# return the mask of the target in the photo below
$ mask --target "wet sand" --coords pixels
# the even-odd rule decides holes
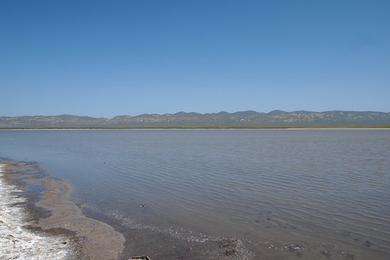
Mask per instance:
[[[35,203],[30,201],[25,203],[25,208],[18,208],[21,212],[26,210],[31,217],[29,221],[21,218],[17,229],[23,229],[25,233],[30,235],[24,243],[25,251],[35,254],[36,258],[43,257],[48,257],[47,259],[100,259],[105,260],[118,259],[124,247],[125,239],[122,234],[114,230],[111,226],[99,221],[85,216],[75,203],[71,201],[70,196],[72,189],[70,185],[63,181],[54,179],[38,174],[27,174],[33,172],[38,173],[39,171],[33,164],[23,163],[7,162],[2,164],[3,178],[4,183],[13,189],[20,188],[21,193],[26,190],[26,186],[42,185],[45,190],[44,195]],[[54,242],[49,239],[62,241],[59,244],[67,248],[49,248],[48,252],[58,251],[58,255],[54,256],[44,252],[45,245],[31,243],[31,235],[34,239],[48,242],[49,244]],[[8,245],[3,246],[9,255],[15,255],[20,248]],[[23,202],[26,200],[19,196],[20,200],[13,199],[17,202]],[[17,232],[13,232],[9,237],[15,237]],[[9,208],[15,207],[15,205],[10,205]],[[4,225],[4,221],[0,224]]]
[[[25,210],[25,206],[28,200],[21,196],[22,190],[15,186],[5,181],[6,169],[6,165],[0,163],[0,259],[73,259],[76,251],[72,249],[73,246],[70,237],[64,234],[55,235],[41,232],[27,227],[26,225],[32,224],[32,220]]]
[[[45,184],[48,190],[41,201],[36,205],[51,211],[50,217],[40,219],[37,225],[44,230],[47,230],[59,228],[66,229],[75,232],[75,235],[78,239],[82,253],[90,259],[117,259],[124,247],[125,240],[122,234],[116,231],[110,226],[102,222],[84,216],[80,209],[70,199],[71,187],[63,181],[48,179]]]

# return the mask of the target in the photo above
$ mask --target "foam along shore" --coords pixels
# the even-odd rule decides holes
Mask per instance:
[[[30,222],[24,206],[26,199],[18,195],[21,191],[15,186],[7,183],[3,180],[5,168],[5,164],[0,164],[0,253],[1,259],[71,259],[73,254],[73,249],[66,237],[49,235],[41,232],[35,232],[25,227],[30,224]]]

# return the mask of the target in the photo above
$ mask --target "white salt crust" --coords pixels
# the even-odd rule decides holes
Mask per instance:
[[[61,236],[51,236],[36,232],[34,232],[24,227],[29,224],[30,224],[25,209],[22,205],[27,200],[17,195],[20,191],[16,186],[7,184],[3,180],[4,171],[3,171],[5,164],[0,164],[0,259],[4,260],[13,259],[30,259],[34,260],[59,259],[73,259],[72,254],[72,249],[66,238]]]

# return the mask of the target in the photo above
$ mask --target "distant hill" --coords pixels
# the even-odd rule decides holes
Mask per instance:
[[[359,111],[328,111],[322,112],[300,111],[287,112],[279,110],[275,110],[267,113],[252,111],[243,111],[231,113],[225,112],[203,114],[191,112],[192,113],[180,112],[173,114],[145,114],[133,116],[125,115],[118,116],[111,118],[96,118],[92,117],[68,115],[48,116],[31,116],[9,117],[0,117],[0,128],[5,129],[13,129],[68,128],[277,128],[300,127],[390,127],[390,113],[383,112]]]

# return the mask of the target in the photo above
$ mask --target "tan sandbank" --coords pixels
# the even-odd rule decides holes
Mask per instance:
[[[47,179],[45,184],[48,190],[41,201],[39,201],[36,205],[52,211],[50,217],[41,219],[38,221],[38,226],[45,230],[56,228],[63,228],[75,232],[77,238],[79,238],[80,244],[80,249],[83,255],[88,256],[89,259],[100,259],[102,260],[117,259],[124,248],[125,239],[122,234],[116,231],[110,226],[102,222],[84,216],[80,209],[69,198],[72,189],[66,182],[51,179]]]
[[[41,217],[30,227],[51,233],[57,230],[66,230],[73,234],[78,244],[77,251],[80,251],[82,259],[98,260],[109,260],[118,259],[124,248],[125,239],[123,235],[115,230],[109,225],[97,220],[85,216],[80,209],[71,199],[72,187],[67,182],[47,177],[38,178],[43,185],[47,189],[43,196],[35,205],[51,212],[48,217]],[[34,166],[24,163],[20,163],[8,162],[5,167],[10,173],[14,173],[12,179],[17,180],[22,180],[28,185],[32,178],[36,184],[37,178],[25,173],[31,170]]]

